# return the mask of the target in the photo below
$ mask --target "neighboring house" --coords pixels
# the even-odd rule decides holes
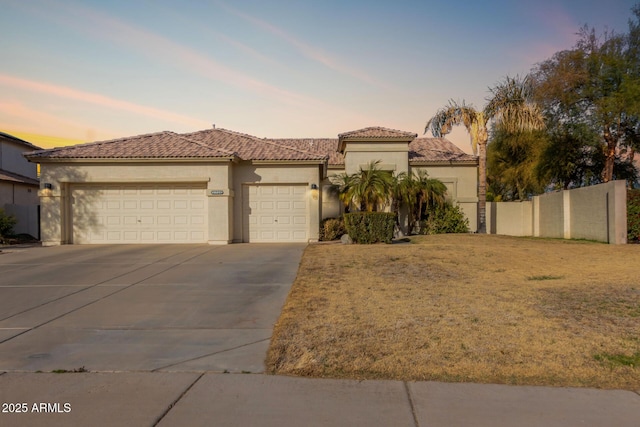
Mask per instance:
[[[38,211],[39,199],[38,195],[39,183],[37,175],[37,165],[29,162],[23,157],[23,153],[41,149],[37,146],[8,134],[0,132],[0,207],[8,214],[14,215],[18,221],[14,229],[14,234],[25,233],[38,238]]]
[[[382,168],[398,173],[425,168],[431,177],[440,179],[446,184],[452,201],[460,204],[469,219],[472,231],[477,228],[477,160],[442,138],[417,138],[416,134],[378,127],[373,127],[341,134],[333,139],[266,139],[222,129],[211,129],[179,135],[168,131],[113,140],[33,152],[25,155],[30,161],[41,165],[41,183],[42,240],[44,245],[79,243],[197,243],[224,244],[236,242],[306,242],[318,240],[319,221],[324,218],[337,216],[343,211],[336,195],[330,191],[330,177],[343,172],[352,173],[371,161],[380,160]]]

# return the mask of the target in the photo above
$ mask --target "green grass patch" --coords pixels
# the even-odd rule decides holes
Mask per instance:
[[[603,353],[594,355],[594,359],[600,362],[613,368],[614,367],[625,366],[629,367],[636,368],[640,366],[640,352],[636,352],[636,353],[632,355]]]

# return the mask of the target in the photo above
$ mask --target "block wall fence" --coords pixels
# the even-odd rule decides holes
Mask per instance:
[[[612,244],[627,244],[627,216],[626,183],[622,180],[592,186],[555,192],[533,197],[533,201],[515,202],[487,202],[487,233],[516,236],[528,236],[554,238],[595,240]]]

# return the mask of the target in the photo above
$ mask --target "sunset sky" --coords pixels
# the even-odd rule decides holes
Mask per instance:
[[[114,0],[90,1],[0,0],[0,130],[46,147],[163,131],[188,132],[207,128],[213,125],[262,137],[336,137],[339,133],[370,126],[381,126],[423,134],[425,121],[450,99],[465,100],[482,107],[488,88],[507,75],[526,74],[534,65],[560,50],[571,48],[582,24],[625,33],[635,0],[437,1],[315,0],[296,1]],[[450,138],[465,148],[469,138],[459,129]]]

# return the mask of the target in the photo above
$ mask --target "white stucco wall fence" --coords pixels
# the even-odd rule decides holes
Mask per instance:
[[[508,202],[488,203],[487,216],[487,233],[494,234],[556,238],[593,240],[615,244],[627,244],[626,188],[625,181],[613,181],[608,183],[576,189],[562,191],[536,196],[529,202]]]

